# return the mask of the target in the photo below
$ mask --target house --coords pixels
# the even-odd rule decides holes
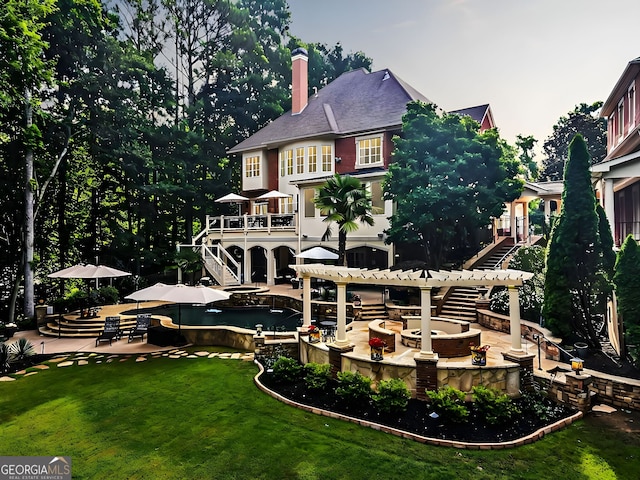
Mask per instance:
[[[373,205],[382,209],[374,217],[374,226],[363,225],[347,237],[347,261],[349,266],[386,269],[394,263],[394,246],[385,244],[384,232],[389,226],[388,217],[392,216],[392,203],[383,199],[382,185],[391,157],[393,146],[392,137],[400,133],[407,102],[417,100],[430,101],[388,69],[372,72],[362,69],[346,72],[329,84],[309,95],[306,50],[299,48],[292,52],[292,109],[229,150],[229,154],[242,155],[242,195],[248,199],[243,205],[244,214],[233,217],[208,217],[205,229],[193,239],[193,245],[200,245],[207,269],[222,284],[288,281],[292,273],[287,266],[296,263],[294,255],[315,246],[337,250],[337,226],[331,239],[323,241],[326,224],[313,202],[317,189],[334,174],[348,174],[360,179],[370,191]],[[471,109],[483,124],[494,125],[488,104]]]
[[[592,175],[596,183],[596,191],[611,226],[615,245],[620,246],[628,234],[632,234],[636,240],[640,240],[640,106],[636,91],[636,84],[640,84],[640,57],[629,62],[601,109],[601,117],[606,118],[608,123],[607,142],[607,154],[604,160],[592,166]]]

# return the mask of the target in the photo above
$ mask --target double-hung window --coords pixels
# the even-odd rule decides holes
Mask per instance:
[[[373,136],[371,137],[364,137],[356,139],[357,147],[357,166],[364,167],[379,165],[383,164],[382,136]]]
[[[245,177],[249,178],[252,177],[260,177],[260,157],[258,156],[245,157]]]

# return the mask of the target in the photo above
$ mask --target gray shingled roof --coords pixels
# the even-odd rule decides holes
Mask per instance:
[[[297,140],[325,136],[333,137],[386,128],[400,126],[408,101],[419,100],[430,103],[429,100],[387,69],[370,73],[363,68],[345,73],[310,97],[307,107],[299,114],[293,116],[290,111],[279,117],[245,140],[229,150],[229,154],[263,148],[274,148],[281,144]]]
[[[451,114],[456,114],[462,116],[470,116],[474,120],[481,123],[490,105],[486,104],[462,109],[447,112]]]

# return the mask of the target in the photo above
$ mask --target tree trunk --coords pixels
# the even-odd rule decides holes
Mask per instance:
[[[25,156],[25,218],[24,229],[25,233],[24,258],[24,313],[27,318],[33,318],[35,314],[34,291],[33,259],[34,249],[34,204],[33,181],[34,177],[33,152],[31,145],[27,145]],[[31,93],[28,88],[25,91],[25,129],[30,135],[30,130],[32,126],[32,116]]]
[[[338,252],[339,256],[338,261],[338,265],[347,267],[346,254],[346,246],[347,234],[341,229],[339,229],[338,236]]]

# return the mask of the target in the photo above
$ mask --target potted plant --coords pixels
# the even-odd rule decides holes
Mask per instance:
[[[320,341],[320,331],[317,326],[313,325],[310,325],[308,329],[309,337],[309,342],[312,343],[316,343]]]
[[[383,360],[384,348],[386,347],[386,343],[381,339],[377,337],[373,337],[369,340],[369,344],[371,351],[371,360],[378,361]]]
[[[490,349],[490,345],[476,346],[472,343],[470,345],[472,365],[478,365],[482,366],[486,365],[486,352]]]

